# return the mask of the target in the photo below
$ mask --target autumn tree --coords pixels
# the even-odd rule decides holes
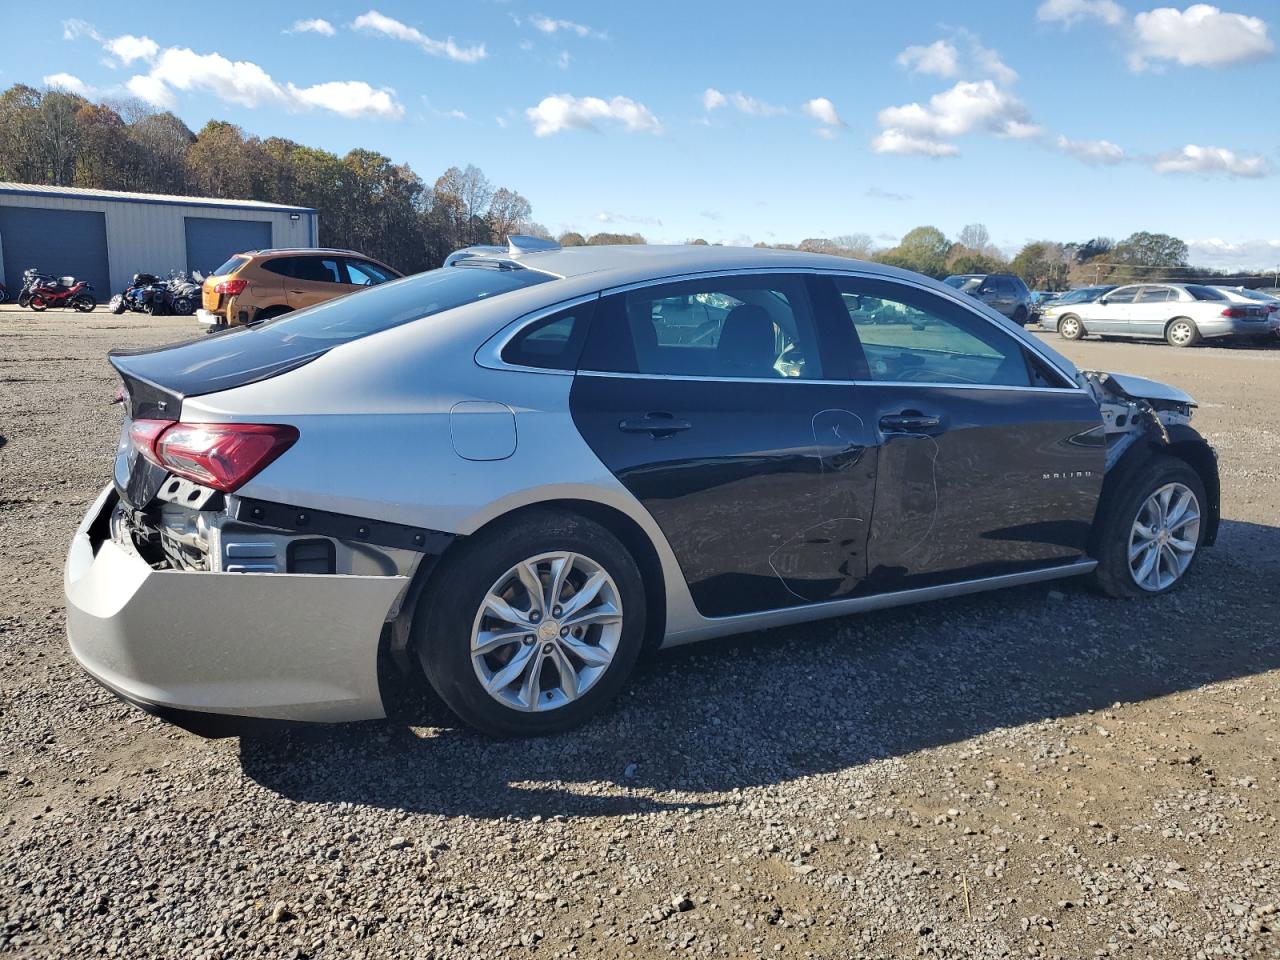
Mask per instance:
[[[947,274],[946,262],[951,246],[943,232],[932,226],[922,226],[913,229],[903,236],[897,246],[877,254],[874,258],[880,262],[939,278]]]

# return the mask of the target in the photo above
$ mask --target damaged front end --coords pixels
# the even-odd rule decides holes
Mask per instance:
[[[1080,371],[1079,381],[1093,395],[1103,421],[1097,430],[1106,448],[1104,496],[1108,493],[1108,486],[1123,481],[1126,475],[1123,466],[1157,454],[1172,456],[1185,461],[1197,472],[1203,484],[1208,501],[1202,543],[1210,546],[1216,541],[1220,520],[1220,482],[1216,454],[1212,447],[1190,424],[1196,402],[1188,393],[1166,384],[1135,376],[1096,371]]]

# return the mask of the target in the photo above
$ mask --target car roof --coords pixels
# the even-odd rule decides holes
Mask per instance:
[[[341,248],[309,247],[287,247],[285,248],[267,248],[256,250],[244,251],[239,255],[252,256],[287,254],[299,255],[304,254],[313,254],[318,255],[335,254],[365,257],[365,255],[353,250]]]
[[[634,244],[567,247],[513,255],[477,251],[475,260],[489,259],[537,270],[567,279],[592,276],[603,286],[613,286],[693,273],[767,269],[807,269],[850,270],[896,278],[920,278],[916,274],[886,265],[823,254],[768,248],[691,245]]]

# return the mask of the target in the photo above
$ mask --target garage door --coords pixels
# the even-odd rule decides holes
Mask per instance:
[[[34,266],[42,272],[57,276],[72,275],[93,283],[98,300],[106,300],[110,294],[110,279],[104,214],[100,212],[9,206],[0,206],[0,241],[3,247],[3,259],[6,285],[14,296],[21,284],[23,271]]]
[[[266,249],[272,246],[271,222],[206,218],[186,217],[185,222],[186,248],[188,270],[211,274],[233,254],[251,250]]]

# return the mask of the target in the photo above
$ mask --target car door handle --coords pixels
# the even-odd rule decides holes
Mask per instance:
[[[648,433],[655,438],[667,437],[681,431],[691,429],[692,425],[688,420],[674,417],[672,414],[663,412],[652,412],[643,416],[623,419],[619,423],[619,429],[624,432],[633,433]]]
[[[941,417],[922,413],[910,409],[899,414],[885,415],[879,421],[880,428],[885,432],[906,433],[921,433],[936,429],[941,425]]]

